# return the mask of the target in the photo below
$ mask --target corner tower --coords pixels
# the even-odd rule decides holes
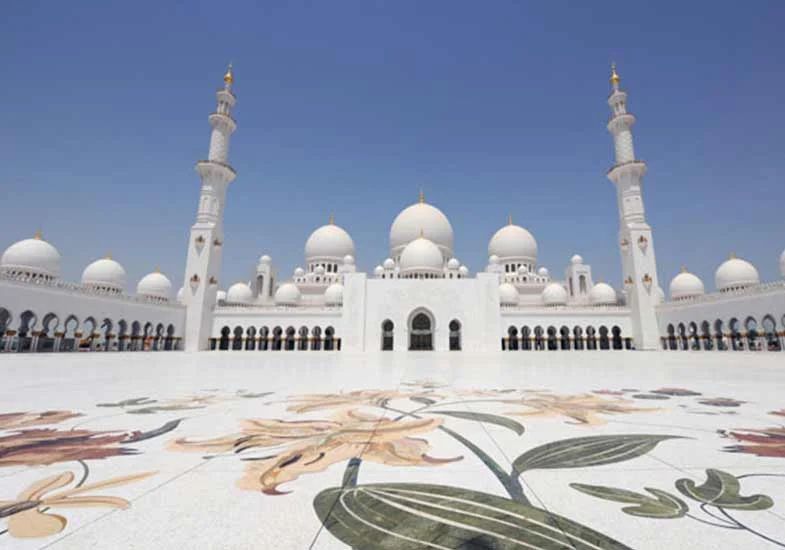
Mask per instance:
[[[185,350],[192,351],[207,349],[212,325],[212,310],[215,304],[221,268],[221,254],[223,243],[223,218],[227,186],[236,178],[236,172],[228,163],[230,136],[236,129],[236,123],[230,113],[237,100],[232,91],[233,76],[231,63],[224,77],[224,88],[217,91],[217,110],[208,117],[212,130],[208,158],[197,162],[195,167],[201,179],[201,190],[196,220],[191,230],[188,249],[183,301],[186,308]]]
[[[626,110],[627,93],[620,89],[620,78],[613,63],[610,81],[612,90],[608,100],[611,114],[607,127],[614,139],[615,153],[615,163],[607,175],[616,188],[620,224],[619,235],[624,281],[632,316],[635,344],[638,350],[659,350],[659,335],[655,310],[658,300],[658,282],[651,226],[646,223],[642,192],[642,178],[646,171],[646,164],[635,156],[631,128],[635,122],[635,117]]]

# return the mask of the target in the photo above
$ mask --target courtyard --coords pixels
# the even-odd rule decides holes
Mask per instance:
[[[0,358],[0,548],[38,549],[265,548],[479,548],[780,548],[785,546],[785,372],[781,354],[745,352],[545,352],[474,354],[441,352],[381,353],[95,353],[7,355]]]

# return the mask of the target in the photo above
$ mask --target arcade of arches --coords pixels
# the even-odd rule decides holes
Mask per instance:
[[[271,329],[266,326],[257,327],[252,326],[248,327],[236,326],[232,329],[228,326],[223,326],[220,332],[221,336],[210,339],[210,350],[224,351],[341,351],[341,338],[336,336],[334,328],[330,326],[323,329],[319,326],[310,327],[302,326],[298,329],[291,326],[284,328],[280,326],[276,326]]]
[[[705,320],[698,322],[668,324],[666,328],[666,334],[660,338],[664,350],[720,351],[785,351],[785,314],[780,320],[779,332],[774,315],[768,314],[763,317],[760,322],[753,316],[746,317],[743,322],[738,318],[732,318],[727,321],[717,319],[712,322]]]
[[[102,319],[91,316],[81,319],[71,313],[62,320],[57,314],[49,312],[41,317],[31,310],[24,311],[16,319],[8,309],[0,307],[0,352],[62,352],[85,351],[171,351],[180,349],[181,338],[176,336],[175,325],[136,320],[129,322],[125,319],[115,320],[107,318]]]
[[[623,336],[621,330],[617,325],[610,328],[602,325],[597,328],[593,326],[584,327],[575,326],[572,330],[565,325],[559,328],[552,326],[545,328],[539,325],[532,328],[528,326],[523,326],[519,329],[514,326],[509,326],[506,335],[501,342],[502,350],[508,351],[529,350],[548,350],[552,351],[583,350],[612,350],[633,349],[632,338]]]

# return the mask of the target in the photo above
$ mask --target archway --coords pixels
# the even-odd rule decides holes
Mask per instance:
[[[600,350],[610,350],[610,345],[607,326],[602,325],[599,330],[600,340]]]
[[[461,351],[461,323],[456,319],[452,319],[448,325],[449,331],[449,351]]]
[[[300,351],[304,351],[308,350],[308,339],[309,331],[306,326],[301,326],[299,330],[298,339],[298,344],[297,349]]]
[[[10,311],[4,308],[0,308],[0,351],[4,351],[9,345],[12,336],[6,334],[11,324],[12,317]]]
[[[238,325],[233,329],[232,350],[237,351],[242,350],[243,344],[243,328]]]
[[[574,341],[573,349],[578,350],[583,350],[584,346],[582,328],[579,326],[575,326],[573,330],[573,343]]]
[[[743,350],[743,344],[742,339],[739,328],[739,322],[737,318],[732,318],[729,323],[730,334],[731,342],[731,346],[733,350],[738,351]]]
[[[704,320],[701,324],[701,338],[703,341],[703,346],[705,350],[713,350],[713,340],[711,336],[711,330],[708,321]]]
[[[286,329],[285,351],[291,351],[295,350],[295,331],[294,327],[290,326]]]
[[[687,350],[689,345],[688,339],[687,338],[685,325],[683,323],[679,323],[677,327],[678,332],[679,346],[681,350]]]
[[[726,350],[727,348],[723,340],[724,340],[723,324],[722,320],[717,319],[714,324],[716,346],[718,350]]]
[[[507,343],[507,350],[512,351],[519,349],[518,342],[518,332],[516,327],[510,326],[507,333],[508,334]]]
[[[331,326],[329,326],[325,329],[324,348],[325,351],[333,351],[335,348],[335,339],[334,328]]]
[[[570,350],[570,332],[567,326],[562,326],[560,330],[560,350]]]
[[[586,350],[597,350],[596,334],[596,330],[593,326],[589,326],[586,330]]]
[[[747,334],[748,349],[752,351],[759,351],[758,342],[758,327],[756,319],[752,317],[748,317],[745,322],[745,327]]]
[[[614,350],[623,350],[623,344],[621,334],[621,329],[617,326],[613,326],[611,330],[612,338],[612,346]]]
[[[77,345],[76,338],[76,333],[79,327],[79,323],[78,319],[75,315],[71,314],[66,318],[64,325],[64,338],[59,349],[62,351],[74,351]]]
[[[433,319],[429,314],[422,310],[413,313],[409,321],[409,331],[410,335],[409,342],[409,351],[433,351]]]
[[[315,326],[312,330],[312,335],[311,350],[317,350],[317,351],[322,349],[322,331],[320,326]]]
[[[124,319],[118,320],[118,328],[117,332],[118,340],[118,344],[117,351],[124,351],[127,349],[128,331],[128,323]]]
[[[521,329],[521,350],[531,350],[532,345],[531,338],[531,329],[527,326],[523,326]]]
[[[698,333],[698,328],[696,322],[690,322],[688,328],[689,326],[689,336],[691,344],[690,347],[693,350],[700,350],[700,341]]]
[[[34,328],[38,320],[36,315],[31,310],[25,310],[20,316],[20,320],[18,332],[18,346],[17,350],[20,352],[35,351],[31,349]]]
[[[383,321],[381,327],[382,331],[381,346],[381,351],[392,351],[394,348],[394,323],[388,319]]]
[[[91,316],[84,320],[82,324],[82,338],[79,344],[79,350],[85,350],[92,351],[96,333],[97,324],[94,318]],[[147,331],[152,329],[149,323],[145,327],[145,335],[147,335]]]
[[[55,351],[54,346],[56,334],[59,322],[57,315],[53,313],[45,315],[42,322],[42,327],[38,339],[36,352],[50,352]]]
[[[164,342],[164,349],[168,351],[174,350],[175,348],[174,340],[175,328],[172,324],[169,324],[166,329],[166,334]]]
[[[765,343],[767,351],[781,351],[781,345],[777,337],[776,328],[776,323],[772,315],[769,314],[764,317],[762,321],[762,326],[765,338]]]
[[[113,345],[114,335],[112,331],[113,329],[113,323],[110,319],[106,318],[102,321],[100,329],[102,338],[100,345],[100,351],[111,351]]]
[[[231,332],[229,326],[224,326],[221,330],[221,334],[219,342],[219,350],[229,350],[229,346],[230,336]]]
[[[280,351],[282,347],[282,338],[283,330],[280,326],[276,326],[273,330],[272,350],[276,351]]]
[[[246,334],[245,351],[252,351],[256,349],[256,328],[253,326],[249,326],[246,330]]]
[[[554,351],[558,349],[557,345],[556,330],[554,326],[549,326],[547,330],[547,347],[549,351]]]
[[[267,351],[269,348],[269,328],[266,326],[262,326],[259,330],[259,344],[258,349],[262,351]]]
[[[675,333],[675,328],[672,323],[667,325],[667,330],[668,350],[677,350],[677,343]]]
[[[534,330],[534,350],[544,350],[544,345],[543,330],[541,326],[536,326]]]

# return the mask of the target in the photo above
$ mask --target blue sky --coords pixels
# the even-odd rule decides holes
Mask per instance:
[[[596,278],[621,284],[615,190],[604,174],[612,162],[612,140],[606,129],[609,62],[616,59],[631,110],[639,119],[634,129],[637,155],[648,163],[644,197],[664,288],[684,263],[713,289],[713,270],[732,251],[756,264],[764,279],[778,279],[777,259],[785,244],[785,154],[785,76],[781,35],[785,2],[688,2],[606,3],[572,2],[328,2],[102,2],[6,2],[0,11],[0,65],[4,76],[0,94],[4,121],[0,124],[1,248],[39,229],[62,253],[64,277],[76,281],[86,263],[110,251],[126,267],[131,285],[157,265],[181,286],[189,228],[194,220],[200,185],[192,164],[207,155],[209,133],[206,117],[215,107],[214,94],[229,59],[236,65],[237,129],[229,158],[239,174],[229,191],[226,212],[223,287],[247,277],[259,254],[270,253],[283,276],[301,263],[305,238],[332,213],[355,238],[359,267],[370,270],[386,257],[389,226],[400,209],[415,201],[422,185],[427,200],[447,213],[455,229],[456,255],[475,272],[487,263],[487,241],[511,214],[538,239],[541,261],[557,278],[576,251],[591,264]]]

